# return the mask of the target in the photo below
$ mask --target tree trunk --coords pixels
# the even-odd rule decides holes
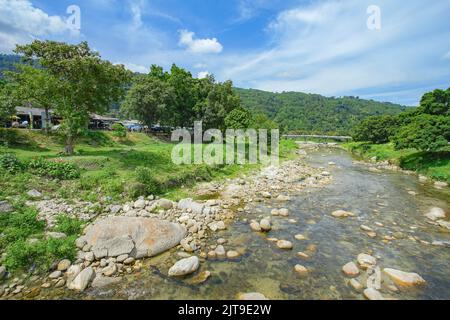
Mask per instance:
[[[45,111],[45,118],[46,116],[45,125],[45,133],[48,135],[50,132],[50,127],[51,123],[49,123],[49,110],[46,106]]]
[[[72,136],[68,136],[66,140],[65,153],[68,155],[73,155],[74,151],[74,140]]]

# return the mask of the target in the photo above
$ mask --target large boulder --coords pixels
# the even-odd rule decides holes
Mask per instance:
[[[99,221],[86,229],[86,235],[83,237],[86,241],[88,245],[92,246],[92,250],[98,259],[104,257],[116,257],[125,254],[135,258],[151,257],[177,246],[186,235],[186,229],[182,225],[161,220],[155,219],[135,217],[110,217]]]
[[[71,283],[68,284],[68,288],[74,290],[80,291],[84,291],[88,286],[91,281],[95,277],[95,273],[92,267],[88,267],[80,272]]]

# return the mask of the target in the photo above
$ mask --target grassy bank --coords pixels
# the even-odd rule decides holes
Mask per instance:
[[[376,161],[388,161],[392,164],[397,165],[403,169],[414,171],[437,180],[450,182],[450,146],[439,152],[421,152],[414,149],[395,150],[393,144],[382,144],[380,145],[356,142],[342,144],[342,146],[354,154],[365,159],[376,159]]]
[[[141,195],[158,194],[175,199],[184,195],[186,188],[200,181],[210,181],[230,177],[256,169],[258,165],[209,166],[205,165],[174,165],[171,159],[173,144],[157,140],[144,134],[138,133],[128,134],[126,138],[117,138],[108,132],[90,132],[77,146],[75,155],[68,157],[62,155],[63,145],[61,139],[54,135],[48,136],[38,131],[16,130],[9,132],[11,144],[0,148],[0,154],[14,154],[22,164],[28,164],[27,169],[3,170],[4,179],[0,180],[0,200],[21,194],[25,200],[27,190],[35,189],[53,198],[58,197],[69,199],[77,198],[88,201],[96,202],[102,199],[119,200],[133,199]],[[280,154],[282,159],[292,157],[296,148],[295,142],[282,141],[280,145]],[[55,169],[53,163],[61,163]],[[35,159],[44,159],[42,163]]]

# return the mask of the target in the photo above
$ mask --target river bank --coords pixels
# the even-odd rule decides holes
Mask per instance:
[[[47,285],[27,283],[20,293],[7,296],[13,299],[54,299],[58,298],[87,299],[227,299],[246,298],[293,299],[434,299],[449,298],[450,276],[446,265],[449,258],[448,247],[450,236],[444,224],[449,220],[444,216],[449,209],[449,195],[446,189],[438,190],[410,176],[385,170],[375,172],[356,162],[340,149],[311,146],[299,151],[299,158],[284,163],[280,169],[267,168],[256,175],[232,179],[219,184],[201,184],[192,194],[205,200],[171,202],[172,208],[155,212],[157,217],[182,225],[187,232],[181,244],[152,258],[136,259],[129,265],[119,261],[127,257],[103,258],[90,262],[85,259],[77,261],[84,269],[95,269],[84,291],[71,290],[64,286],[56,288],[56,284],[62,279],[68,280],[67,273],[62,271],[59,278],[45,280]],[[124,216],[140,212],[134,206],[161,204],[169,206],[169,201],[158,199],[138,199],[138,203],[126,203],[114,216]],[[209,224],[203,218],[204,208],[218,208]],[[84,246],[79,255],[92,257]],[[115,269],[113,265],[118,269],[110,276],[105,276]],[[411,284],[400,283],[408,278]]]
[[[413,149],[399,150],[394,150],[393,144],[385,144],[379,145],[356,142],[351,143],[345,143],[340,145],[346,150],[358,157],[362,159],[373,168],[401,171],[407,174],[416,174],[422,180],[430,179],[436,182],[436,186],[439,188],[447,187],[450,180],[450,150],[443,150],[439,152],[419,152]]]

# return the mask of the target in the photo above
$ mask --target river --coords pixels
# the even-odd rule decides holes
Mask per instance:
[[[176,254],[169,252],[147,261],[144,268],[138,273],[124,277],[121,283],[99,289],[89,289],[78,296],[65,290],[58,293],[56,297],[97,299],[235,299],[238,292],[259,292],[271,299],[364,299],[363,295],[349,286],[349,278],[343,274],[341,269],[348,261],[356,261],[358,253],[370,253],[377,258],[381,269],[387,267],[420,274],[426,281],[426,285],[415,288],[404,289],[394,292],[382,289],[383,296],[396,299],[450,299],[450,247],[430,245],[434,241],[450,242],[450,232],[429,224],[423,214],[432,207],[440,207],[449,212],[450,191],[434,189],[431,184],[420,183],[415,176],[392,171],[372,172],[365,165],[356,163],[347,152],[339,149],[322,149],[308,154],[307,161],[311,166],[324,167],[333,175],[332,183],[322,188],[307,189],[284,205],[290,212],[289,218],[273,217],[273,230],[267,235],[251,232],[245,219],[259,219],[270,214],[271,209],[278,208],[279,204],[262,203],[254,204],[250,215],[243,216],[226,230],[218,233],[212,241],[218,238],[228,238],[228,243],[224,245],[227,250],[233,249],[244,253],[238,260],[209,260],[202,262],[200,271],[210,270],[212,276],[204,284],[190,284],[191,279],[175,279],[167,277],[167,270],[176,260]],[[289,240],[294,243],[294,249],[290,251],[279,250],[267,237]],[[337,219],[329,214],[339,208],[356,213],[356,217]],[[296,264],[301,264],[309,270],[307,275],[300,276],[292,270]],[[378,235],[372,239],[360,229],[360,225],[370,226]],[[395,233],[400,240],[383,241],[383,236],[391,236]],[[299,242],[293,238],[297,234],[303,234],[307,239]],[[308,255],[307,260],[296,255],[300,250]],[[334,162],[336,166],[329,166],[329,162]],[[295,219],[296,223],[288,220]]]

